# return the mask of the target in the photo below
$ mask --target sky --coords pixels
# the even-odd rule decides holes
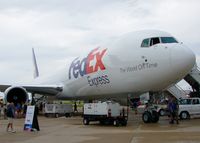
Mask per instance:
[[[200,52],[199,48],[200,42],[200,20],[199,16],[200,10],[200,0],[114,0],[42,0],[0,0],[0,74],[0,83],[16,83],[19,81],[25,81],[33,78],[33,68],[31,50],[34,46],[37,58],[40,74],[47,73],[59,69],[68,63],[73,57],[81,55],[85,53],[90,49],[100,46],[103,41],[111,41],[121,35],[133,31],[148,29],[156,29],[166,31],[170,33],[193,50],[197,57],[197,62],[199,65],[200,57]]]

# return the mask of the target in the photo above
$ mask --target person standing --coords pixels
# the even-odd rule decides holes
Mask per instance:
[[[40,131],[38,120],[37,115],[38,117],[39,111],[39,109],[37,105],[36,104],[34,112],[33,121],[32,130],[30,131],[37,131],[35,130]]]
[[[170,120],[171,118],[170,124],[174,124],[174,122],[175,120],[178,125],[179,123],[178,114],[179,110],[179,106],[178,101],[174,96],[173,99],[172,97],[168,105],[168,108],[170,112]]]
[[[170,115],[170,122],[168,123],[173,124],[174,122],[174,114],[173,103],[173,99],[171,98],[168,103],[168,108]]]
[[[178,99],[174,97],[173,103],[174,105],[174,119],[175,119],[177,124],[179,124],[179,115],[178,117],[179,111],[179,106]]]
[[[27,105],[26,102],[23,106],[23,116],[25,119],[27,110]]]
[[[137,106],[137,101],[134,101],[133,103],[133,107],[135,111],[135,114],[137,114],[137,108],[138,104]]]
[[[4,119],[7,119],[7,107],[5,103],[3,106],[3,109]]]
[[[78,112],[77,107],[76,100],[74,103],[74,112]]]
[[[8,122],[7,129],[6,129],[8,133],[10,131],[9,128],[11,128],[11,131],[13,133],[17,132],[15,131],[14,131],[13,127],[13,123],[15,116],[15,107],[13,102],[12,102],[8,104],[7,109],[7,114]]]
[[[17,114],[17,118],[21,118],[21,110],[22,108],[20,103],[17,103],[16,108],[17,113],[16,111]]]

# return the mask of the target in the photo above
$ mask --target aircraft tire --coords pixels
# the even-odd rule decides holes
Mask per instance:
[[[119,121],[117,119],[113,121],[113,125],[117,127],[119,126]]]
[[[180,119],[183,120],[190,119],[190,116],[188,112],[186,111],[184,111],[180,113]]]
[[[58,118],[59,116],[59,114],[57,112],[55,115],[55,118]]]
[[[151,117],[152,119],[151,114],[151,113],[147,111],[145,111],[142,116],[142,119],[144,123],[150,123],[151,121]]]
[[[159,112],[159,113],[160,116],[164,116],[165,114],[165,113],[164,109],[160,109]]]
[[[157,123],[159,120],[159,113],[153,110],[152,113],[151,120],[153,123]]]
[[[89,120],[86,118],[83,119],[83,124],[85,125],[89,125]]]

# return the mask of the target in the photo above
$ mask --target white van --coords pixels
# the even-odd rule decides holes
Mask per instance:
[[[184,99],[181,99],[179,102],[179,115],[180,119],[189,119],[191,116],[196,115],[200,115],[200,98],[188,98]]]

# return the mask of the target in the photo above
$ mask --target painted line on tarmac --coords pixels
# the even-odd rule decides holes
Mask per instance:
[[[133,131],[133,135],[130,143],[138,143],[139,141],[142,137],[140,137],[138,136],[141,131],[141,125],[139,125],[137,129]]]

